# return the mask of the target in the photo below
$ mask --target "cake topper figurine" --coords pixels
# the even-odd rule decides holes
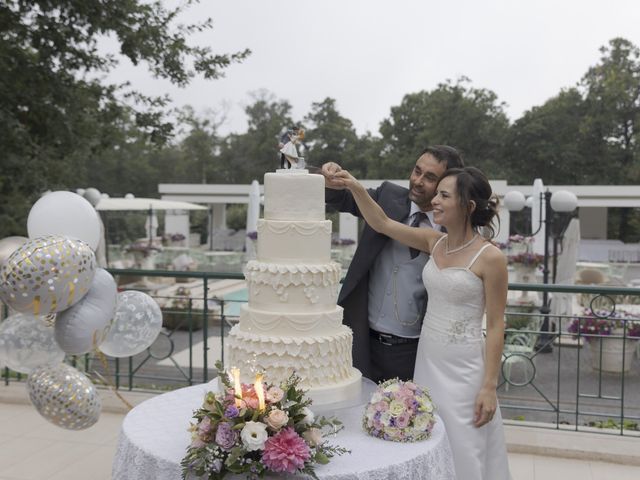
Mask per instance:
[[[297,146],[304,138],[304,129],[297,127],[289,129],[281,136],[279,146],[281,169],[292,168],[301,169],[305,167],[304,158],[298,154]]]

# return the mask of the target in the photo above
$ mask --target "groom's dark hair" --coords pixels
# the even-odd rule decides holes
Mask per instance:
[[[446,145],[434,145],[432,146],[428,146],[421,152],[420,156],[427,154],[431,155],[440,163],[446,162],[447,169],[456,168],[462,168],[465,166],[461,154],[456,148]]]

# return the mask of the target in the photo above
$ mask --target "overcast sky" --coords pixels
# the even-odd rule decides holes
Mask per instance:
[[[445,80],[466,76],[474,87],[490,89],[506,104],[506,111],[512,122],[533,106],[539,105],[565,87],[574,86],[591,65],[595,65],[600,57],[599,48],[620,35],[640,47],[640,0],[442,0],[437,2],[430,0],[323,0],[319,1],[243,0],[203,0],[182,17],[187,22],[211,16],[215,28],[194,38],[198,44],[211,46],[215,52],[226,53],[249,48],[253,53],[245,62],[228,68],[225,79],[210,81],[195,79],[188,88],[180,89],[166,82],[152,80],[146,72],[124,63],[112,76],[113,81],[131,80],[134,86],[149,94],[170,94],[178,107],[189,103],[199,112],[207,108],[220,109],[225,102],[229,109],[222,133],[246,131],[246,119],[242,108],[251,102],[250,92],[265,89],[292,104],[294,120],[300,121],[310,110],[311,103],[335,97],[340,114],[352,120],[359,134],[368,130],[377,135],[379,124],[402,99],[405,94],[432,89]]]

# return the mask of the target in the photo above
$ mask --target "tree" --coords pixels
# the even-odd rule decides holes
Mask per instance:
[[[248,117],[248,131],[243,134],[231,134],[222,143],[218,164],[226,169],[228,183],[249,183],[254,179],[262,180],[264,173],[279,168],[278,143],[283,130],[297,124],[291,119],[291,106],[286,100],[277,100],[274,95],[264,90],[252,94],[253,102],[244,109]]]
[[[510,183],[531,184],[534,178],[541,178],[548,184],[577,184],[590,183],[602,173],[597,156],[585,155],[585,146],[589,143],[580,131],[586,108],[585,103],[580,92],[576,88],[571,88],[548,100],[541,106],[533,108],[527,112],[511,126],[505,140],[503,164],[508,167],[508,179]]]
[[[383,121],[380,128],[382,136],[382,149],[380,161],[373,168],[376,176],[402,178],[407,177],[419,154],[428,144],[446,144],[459,148],[464,154],[466,163],[483,169],[488,176],[495,177],[503,176],[503,168],[499,160],[502,143],[508,128],[508,120],[504,112],[502,103],[498,103],[497,96],[491,90],[471,88],[469,79],[462,77],[455,83],[448,81],[439,85],[432,91],[423,91],[406,95],[399,106],[392,107],[390,117]]]
[[[171,135],[174,126],[166,119],[167,97],[152,98],[132,90],[126,85],[109,85],[100,78],[118,64],[119,56],[101,54],[98,49],[98,40],[109,35],[118,40],[121,56],[127,57],[134,65],[145,64],[154,75],[183,87],[197,74],[212,79],[220,77],[231,63],[241,61],[249,54],[248,50],[231,54],[214,54],[209,47],[191,46],[188,41],[191,34],[211,28],[210,18],[198,24],[175,25],[180,13],[197,0],[186,0],[180,8],[166,9],[160,1],[146,2],[139,0],[58,0],[7,0],[0,5],[0,103],[0,145],[3,155],[0,185],[0,236],[24,233],[24,218],[37,193],[49,188],[64,188],[87,177],[87,159],[113,147],[111,141],[119,127],[133,125],[146,134],[146,141],[161,143]]]
[[[640,182],[640,49],[627,40],[620,38],[614,38],[605,46],[600,49],[602,54],[600,63],[590,68],[583,78],[581,84],[584,90],[587,107],[587,114],[583,129],[597,144],[598,161],[607,169],[607,182],[633,184]],[[618,220],[618,238],[628,242],[637,237],[632,228],[630,208],[620,209]]]

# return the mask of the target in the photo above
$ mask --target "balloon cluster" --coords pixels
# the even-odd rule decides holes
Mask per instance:
[[[145,293],[134,291],[118,292],[115,280],[106,270],[97,267],[95,253],[101,237],[100,219],[94,207],[100,199],[100,192],[88,188],[83,195],[62,191],[47,193],[31,207],[27,222],[28,238],[12,236],[0,240],[0,298],[12,311],[0,325],[0,364],[27,375],[27,389],[32,403],[43,417],[61,427],[74,430],[88,428],[98,421],[101,408],[100,396],[92,382],[80,371],[63,363],[66,354],[79,355],[98,350],[113,357],[128,357],[142,352],[154,342],[162,327],[162,314],[156,302]]]

